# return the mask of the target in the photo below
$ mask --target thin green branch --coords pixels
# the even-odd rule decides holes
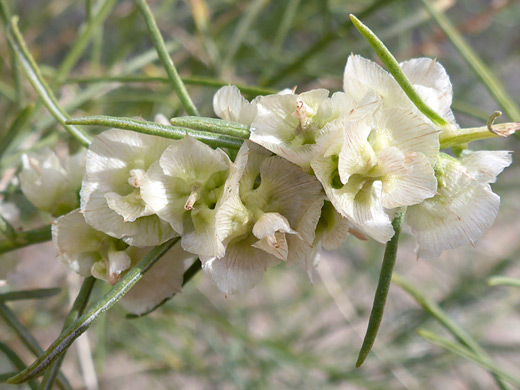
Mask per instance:
[[[212,147],[223,147],[235,149],[239,149],[244,140],[238,138],[201,131],[194,130],[152,122],[121,117],[99,116],[89,116],[81,118],[74,118],[67,121],[67,123],[79,125],[90,125],[110,127],[122,129],[173,139],[183,139],[187,134]]]
[[[13,312],[2,302],[0,302],[0,315],[5,321],[16,333],[24,345],[36,356],[42,355],[43,351],[38,342],[32,335],[27,328],[20,323]],[[57,377],[60,388],[70,390],[71,386],[66,378],[62,373]]]
[[[73,45],[68,52],[57,71],[55,77],[55,84],[61,84],[67,77],[72,69],[80,58],[92,38],[93,34],[99,26],[101,26],[118,0],[104,0],[102,4],[98,7],[98,11],[93,15],[89,15],[87,12],[87,22],[80,28],[79,33]]]
[[[45,242],[51,240],[51,225],[47,225],[42,227],[22,232],[17,232],[15,240],[8,240],[8,239],[0,241],[0,254],[1,254],[18,249],[24,247],[39,243]]]
[[[74,137],[84,146],[88,146],[91,140],[89,136],[76,127],[64,124],[68,116],[58,103],[53,93],[44,79],[36,63],[27,48],[23,38],[17,26],[18,19],[15,15],[11,20],[8,31],[8,39],[15,51],[27,77],[31,84],[38,94],[47,108],[57,121]]]
[[[135,0],[135,2],[139,8],[145,20],[148,31],[162,63],[172,84],[174,90],[177,94],[186,111],[189,115],[198,116],[198,112],[189,95],[178,73],[171,57],[168,53],[162,36],[159,30],[153,15],[145,0]]]
[[[463,345],[482,359],[490,363],[492,363],[490,358],[473,337],[469,334],[446,314],[439,305],[429,300],[415,287],[399,275],[394,274],[392,278],[392,282],[400,287],[412,297],[425,311],[431,315],[447,330]],[[498,377],[494,376],[500,388],[506,389],[505,385]]]
[[[371,350],[374,344],[383,316],[387,298],[389,291],[393,270],[396,260],[399,238],[406,209],[403,209],[397,214],[392,223],[395,233],[391,240],[387,243],[384,255],[378,283],[375,295],[367,329],[364,340],[357,359],[356,367],[360,367],[363,363]]]
[[[469,45],[465,41],[462,36],[451,22],[443,13],[438,11],[433,5],[430,0],[421,0],[425,7],[455,47],[459,53],[464,59],[473,71],[482,82],[511,120],[516,121],[520,121],[520,109],[516,103],[509,97],[504,87],[491,71]]]
[[[419,330],[418,333],[423,338],[432,343],[442,347],[453,353],[472,361],[506,381],[516,386],[520,386],[520,379],[512,375],[494,364],[472,352],[466,348],[426,330]]]
[[[87,305],[88,301],[96,280],[93,276],[85,278],[78,294],[76,297],[71,309],[68,314],[64,322],[62,329],[62,333],[79,317],[82,315]],[[65,351],[54,363],[51,367],[48,368],[40,384],[40,389],[44,390],[48,390],[52,389],[53,384],[59,372],[61,364],[65,356]]]
[[[366,26],[358,19],[353,15],[349,15],[352,22],[357,29],[369,43],[370,45],[376,53],[405,93],[418,109],[435,124],[441,127],[448,125],[447,121],[441,117],[432,109],[426,104],[415,90],[410,82],[402,70],[399,64],[395,58],[386,47],[382,41]]]
[[[520,287],[520,279],[502,276],[496,276],[489,278],[487,282],[489,286],[503,286]]]
[[[230,122],[219,119],[203,117],[196,117],[187,116],[183,117],[170,118],[170,123],[175,126],[185,127],[194,130],[206,131],[212,133],[228,135],[243,139],[248,139],[250,135],[249,126],[236,122]]]
[[[43,288],[41,289],[23,290],[17,291],[13,291],[0,294],[0,302],[11,301],[16,300],[39,299],[47,298],[55,296],[61,292],[61,288]]]
[[[179,239],[174,238],[154,248],[134,267],[97,302],[83,315],[71,324],[51,345],[37,360],[26,369],[15,376],[9,379],[8,383],[17,384],[22,383],[38,376],[63,353],[70,347],[72,343],[92,325],[99,317],[103,313],[108,310],[124,296],[143,276]]]

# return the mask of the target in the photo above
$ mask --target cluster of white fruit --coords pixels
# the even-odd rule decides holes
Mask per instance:
[[[236,87],[223,87],[213,96],[214,111],[221,119],[249,125],[251,134],[232,161],[225,151],[212,148],[188,136],[178,141],[116,129],[109,130],[95,137],[86,154],[79,208],[59,217],[53,225],[53,239],[62,261],[80,275],[90,275],[114,283],[152,247],[179,235],[181,247],[169,252],[125,297],[127,308],[137,314],[147,310],[180,289],[184,270],[191,258],[199,257],[204,270],[223,293],[230,294],[247,290],[260,281],[267,267],[283,261],[289,264],[302,264],[310,269],[316,265],[321,247],[330,250],[339,247],[349,232],[359,237],[368,236],[384,244],[395,234],[391,222],[399,208],[407,207],[405,221],[416,237],[420,257],[436,257],[444,250],[475,242],[491,225],[498,213],[499,199],[489,185],[511,161],[510,153],[503,151],[467,151],[456,157],[441,152],[439,138],[444,133],[456,134],[458,127],[451,111],[452,89],[448,75],[440,64],[425,57],[401,63],[402,69],[423,101],[450,124],[442,127],[436,126],[414,106],[391,75],[373,62],[354,55],[348,59],[344,77],[344,91],[329,96],[329,90],[319,89],[297,94],[293,90],[256,98],[251,103],[244,99]],[[68,167],[76,164],[61,162],[50,154],[46,157],[25,156],[21,178],[23,191],[37,205],[43,198],[50,212],[74,208],[75,197],[51,200],[81,175]]]

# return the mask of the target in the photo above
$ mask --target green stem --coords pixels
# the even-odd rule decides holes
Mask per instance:
[[[27,48],[17,25],[18,19],[16,16],[12,18],[8,31],[8,39],[15,51],[27,77],[31,84],[42,100],[44,104],[57,121],[74,137],[84,146],[88,146],[91,140],[89,136],[76,127],[64,124],[69,117],[59,105],[53,93],[44,79],[36,63]]]
[[[154,122],[143,121],[130,118],[103,116],[88,116],[90,117],[76,118],[67,121],[67,123],[79,125],[92,125],[110,127],[122,129],[173,139],[181,139],[188,135],[192,136],[200,141],[205,143],[212,147],[223,147],[235,149],[239,149],[244,140],[238,138],[206,132],[173,126],[165,125]]]
[[[198,116],[198,112],[189,95],[178,73],[171,57],[168,53],[162,36],[159,30],[153,15],[145,0],[135,0],[145,20],[148,31],[162,63],[169,77],[173,87],[185,109],[189,115]]]
[[[416,288],[399,275],[394,274],[392,278],[392,282],[402,288],[406,292],[427,312],[431,315],[446,329],[462,344],[482,359],[492,364],[491,360],[475,339],[457,324],[444,312],[440,306],[429,300]],[[497,382],[500,388],[507,389],[500,379],[493,374],[494,378]]]
[[[354,15],[350,15],[353,24],[369,43],[384,64],[405,93],[418,109],[435,124],[440,127],[448,125],[447,121],[441,117],[423,101],[410,82],[402,70],[399,64],[395,58],[386,47],[382,41],[366,26],[358,19]]]
[[[470,67],[510,118],[512,121],[520,121],[520,109],[516,103],[508,96],[503,86],[490,70],[473,50],[464,40],[462,36],[447,17],[441,12],[440,12],[432,5],[430,0],[421,0],[425,7]]]
[[[4,240],[0,241],[0,254],[1,254],[18,249],[24,247],[39,243],[45,242],[51,240],[51,224],[43,227],[38,228],[27,231],[17,233],[15,240]]]
[[[204,117],[194,117],[187,116],[183,117],[170,118],[170,123],[175,126],[185,127],[196,130],[205,131],[212,133],[228,135],[243,139],[249,139],[250,133],[249,128],[250,127],[237,122],[229,122],[224,120]]]
[[[85,278],[85,279],[76,298],[75,299],[71,309],[68,314],[65,320],[62,329],[63,333],[73,322],[75,320],[82,315],[85,309],[96,280],[93,276]],[[65,356],[65,351],[46,372],[40,384],[40,389],[44,390],[48,390],[52,389],[53,384],[59,372],[61,364]]]
[[[16,333],[19,337],[22,342],[35,356],[42,355],[43,351],[38,342],[32,335],[18,320],[15,315],[4,303],[0,302],[0,315],[6,322]],[[72,389],[68,381],[63,374],[59,374],[58,381],[59,386],[63,389]]]
[[[169,251],[180,238],[174,238],[154,248],[134,267],[97,302],[84,314],[71,324],[51,345],[45,352],[39,356],[37,360],[23,371],[8,380],[9,383],[16,384],[22,383],[38,376],[63,353],[69,348],[71,344],[93,324],[104,312],[108,310],[122,298],[165,253]]]
[[[61,288],[44,288],[42,289],[25,290],[17,291],[13,291],[0,294],[0,302],[18,300],[37,299],[41,299],[51,297],[56,295],[61,292]]]
[[[431,332],[424,330],[419,330],[418,333],[421,337],[454,353],[467,359],[471,360],[506,381],[507,381],[516,386],[520,386],[520,379],[503,370],[496,365],[480,357],[466,348],[456,344]]]
[[[496,276],[488,279],[488,285],[493,286],[503,286],[520,287],[520,279],[502,276]]]
[[[441,132],[439,140],[440,140],[440,149],[446,149],[454,146],[466,144],[474,141],[491,138],[508,136],[520,130],[520,123],[510,122],[512,123],[506,123],[495,125],[493,125],[494,132],[489,131],[489,126],[485,126],[473,128],[467,128],[450,130],[446,128]]]
[[[367,329],[364,340],[357,359],[356,367],[360,367],[363,363],[371,350],[374,344],[383,316],[385,306],[390,286],[393,270],[396,260],[399,237],[406,210],[405,208],[397,214],[392,223],[395,233],[391,240],[387,243],[384,255],[378,283],[375,295]]]

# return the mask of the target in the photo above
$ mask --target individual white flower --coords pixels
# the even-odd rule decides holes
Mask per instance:
[[[426,200],[419,204],[408,208],[405,221],[411,228],[416,238],[418,257],[430,258],[439,256],[444,250],[475,243],[493,223],[497,215],[500,199],[491,189],[489,183],[495,182],[497,175],[512,162],[510,152],[502,151],[478,151],[466,155],[459,159],[440,153],[435,169],[438,182],[438,194],[434,197]]]
[[[246,141],[239,152],[225,186],[221,201],[216,213],[216,233],[226,248],[224,257],[202,257],[203,267],[221,291],[227,294],[241,292],[252,287],[260,281],[267,267],[283,261],[292,264],[306,261],[307,254],[312,251],[312,244],[323,201],[320,183],[312,176],[308,175],[295,165],[277,156],[273,156],[265,149]]]
[[[438,132],[419,113],[401,108],[395,107],[377,111],[374,116],[368,115],[360,120],[350,121],[346,118],[341,118],[326,125],[318,139],[317,146],[311,165],[316,175],[322,184],[328,197],[338,212],[380,243],[386,243],[394,233],[387,210],[418,203],[435,195],[437,185],[432,166],[439,149]]]
[[[157,162],[153,164],[143,179],[141,189],[142,198],[151,209],[161,218],[169,223],[176,232],[182,236],[182,245],[185,250],[203,256],[222,256],[224,252],[224,247],[217,238],[215,231],[215,217],[217,205],[221,196],[231,163],[229,157],[220,149],[215,150],[191,137],[187,136],[183,139],[174,141],[165,151]]]
[[[43,211],[49,212],[53,215],[58,216],[66,213],[78,207],[79,203],[78,193],[80,189],[83,175],[85,160],[85,151],[83,150],[72,156],[67,155],[61,159],[49,148],[45,148],[37,153],[27,153],[22,155],[22,171],[20,174],[20,181],[22,190],[24,194],[34,206]]]
[[[129,246],[119,239],[114,238],[94,229],[86,223],[82,214],[77,209],[55,220],[52,227],[52,240],[58,252],[58,259],[73,271],[85,277],[91,275],[114,285],[128,270],[139,262],[153,247],[138,248]],[[182,250],[179,245],[175,245],[168,253],[164,255],[122,299],[121,304],[129,311],[135,314],[140,314],[148,311],[181,290],[186,261],[194,256]]]
[[[343,83],[345,92],[357,102],[361,101],[369,94],[375,92],[378,97],[380,106],[385,107],[397,106],[416,109],[392,76],[376,63],[357,55],[350,55],[345,68]],[[423,101],[443,118],[455,126],[455,120],[450,107],[452,102],[452,86],[448,75],[443,66],[436,61],[428,58],[418,58],[403,62],[399,65]]]
[[[251,126],[251,141],[263,146],[278,155],[301,167],[307,172],[311,173],[310,164],[317,137],[323,127],[331,121],[341,116],[355,117],[366,113],[375,101],[369,95],[358,105],[346,93],[338,92],[329,97],[329,91],[322,89],[316,89],[300,94],[280,94],[261,97],[258,102],[257,107],[258,112]]]
[[[141,198],[140,187],[146,172],[151,165],[157,160],[172,141],[164,138],[117,129],[112,129],[102,133],[94,138],[87,153],[85,173],[81,191],[81,210],[84,214],[86,222],[96,229],[114,237],[123,239],[127,244],[135,246],[148,246],[160,244],[177,235],[167,222],[160,220]]]
[[[224,86],[217,91],[213,98],[213,108],[216,115],[222,119],[228,121],[237,122],[250,126],[257,112],[257,98],[250,102],[249,102],[242,96],[239,89],[235,86]]]

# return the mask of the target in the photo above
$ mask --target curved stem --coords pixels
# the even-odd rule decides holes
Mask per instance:
[[[392,223],[395,233],[391,240],[387,243],[384,255],[378,283],[376,291],[365,337],[356,362],[356,367],[360,367],[363,363],[371,350],[374,344],[382,319],[387,298],[391,282],[393,270],[396,260],[397,251],[400,232],[406,210],[404,209],[397,214]]]
[[[0,241],[0,254],[15,250],[24,247],[35,244],[40,243],[51,240],[51,225],[47,225],[45,226],[27,231],[17,233],[14,240],[4,240]]]

